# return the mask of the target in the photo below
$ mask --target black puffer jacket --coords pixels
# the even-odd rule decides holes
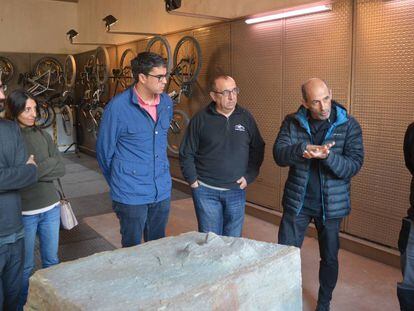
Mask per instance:
[[[410,204],[411,206],[408,211],[408,216],[412,219],[414,220],[414,123],[411,123],[408,127],[405,134],[404,141],[404,157],[406,166],[410,172],[412,176],[411,184],[410,199]]]
[[[350,214],[350,180],[362,167],[364,156],[362,133],[360,125],[352,116],[348,115],[346,109],[334,101],[331,108],[336,110],[337,119],[327,132],[324,142],[335,141],[335,145],[326,159],[320,161],[321,192],[323,215],[323,219],[340,218]],[[295,114],[288,115],[283,122],[275,142],[273,151],[274,159],[279,166],[290,166],[289,173],[285,186],[282,204],[285,211],[299,214],[303,206],[309,175],[311,161],[302,156],[307,144],[311,144],[311,138],[306,109],[302,105]]]

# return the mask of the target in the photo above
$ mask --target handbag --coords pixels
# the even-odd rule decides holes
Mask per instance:
[[[61,199],[60,201],[61,207],[60,218],[62,227],[67,230],[70,230],[79,224],[74,213],[71,206],[70,202],[66,199],[60,179],[58,179],[59,191],[58,190]]]

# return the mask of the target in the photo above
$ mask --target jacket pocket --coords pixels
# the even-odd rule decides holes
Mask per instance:
[[[140,140],[144,141],[150,139],[152,139],[152,133],[150,129],[149,131],[149,127],[147,128],[140,127],[136,125],[128,125],[127,129],[128,137],[127,139],[136,140]]]
[[[146,164],[136,164],[124,163],[122,166],[122,171],[123,173],[132,177],[136,176],[138,177],[142,177],[149,176],[150,170],[150,166]]]
[[[161,128],[165,130],[169,128],[170,124],[170,122],[169,118],[165,115],[163,115],[159,121],[161,126]]]

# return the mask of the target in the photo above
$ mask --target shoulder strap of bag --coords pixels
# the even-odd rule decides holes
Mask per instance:
[[[62,200],[66,200],[66,197],[63,190],[62,184],[60,178],[57,179],[57,180],[59,188],[59,190],[58,191],[60,196]]]

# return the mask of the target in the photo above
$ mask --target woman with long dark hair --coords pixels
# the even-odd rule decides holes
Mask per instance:
[[[55,187],[53,181],[64,175],[65,169],[62,159],[58,150],[50,135],[35,125],[35,121],[37,116],[37,106],[36,102],[30,94],[24,90],[15,90],[8,97],[6,101],[6,118],[13,120],[19,125],[29,154],[33,154],[38,165],[38,182],[31,186],[21,190],[23,222],[25,234],[24,238],[25,244],[25,256],[22,291],[20,296],[19,307],[21,310],[26,301],[28,292],[29,279],[34,267],[34,251],[36,236],[39,237],[42,268],[46,268],[59,263],[58,254],[59,233],[60,221],[60,199]]]

